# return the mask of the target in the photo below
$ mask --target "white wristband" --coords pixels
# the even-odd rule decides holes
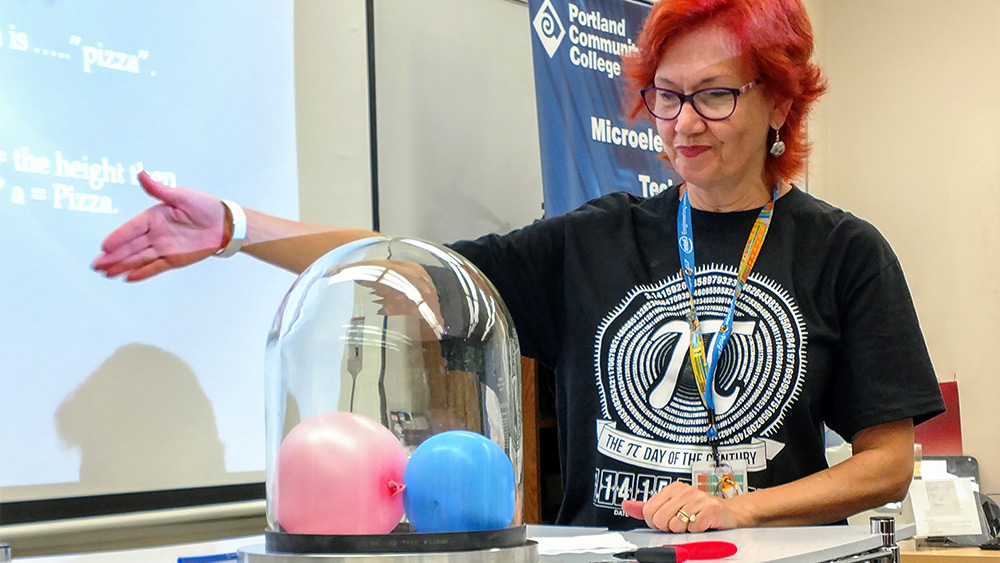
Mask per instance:
[[[241,206],[230,200],[221,200],[222,204],[228,209],[232,218],[232,235],[227,245],[216,252],[216,256],[224,258],[232,256],[239,252],[246,237],[247,229],[247,220],[246,215]]]

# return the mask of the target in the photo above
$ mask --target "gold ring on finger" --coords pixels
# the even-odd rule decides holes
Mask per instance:
[[[694,518],[683,510],[681,509],[677,512],[676,516],[679,520],[686,524],[690,522]]]

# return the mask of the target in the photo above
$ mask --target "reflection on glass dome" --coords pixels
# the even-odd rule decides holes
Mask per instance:
[[[267,387],[266,394],[268,539],[301,535],[339,536],[444,534],[511,529],[523,530],[521,518],[522,467],[520,393],[520,354],[511,318],[494,287],[471,263],[449,250],[415,239],[372,237],[333,250],[304,271],[287,294],[277,314],[267,342]]]

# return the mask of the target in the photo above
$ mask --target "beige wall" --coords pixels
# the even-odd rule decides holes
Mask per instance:
[[[965,453],[979,459],[984,493],[1000,495],[1000,439],[995,428],[1000,407],[1000,253],[1000,3],[996,0],[807,0],[817,34],[817,60],[826,72],[830,87],[812,120],[813,157],[808,176],[809,191],[874,223],[892,243],[905,269],[939,380],[958,381]]]
[[[294,4],[296,117],[301,219],[305,221],[362,228],[372,228],[370,149],[368,106],[367,38],[364,0],[325,2],[296,0]]]

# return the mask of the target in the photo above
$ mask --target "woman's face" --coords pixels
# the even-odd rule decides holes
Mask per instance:
[[[768,129],[779,114],[759,84],[738,97],[734,113],[726,119],[719,121],[706,120],[696,112],[689,101],[685,102],[678,117],[672,120],[655,119],[657,128],[664,142],[664,150],[675,170],[685,182],[698,188],[731,190],[759,188],[762,183]],[[758,78],[741,62],[739,50],[731,34],[722,27],[712,26],[697,29],[678,38],[666,49],[655,74],[654,85],[684,94],[711,87],[740,88]]]

